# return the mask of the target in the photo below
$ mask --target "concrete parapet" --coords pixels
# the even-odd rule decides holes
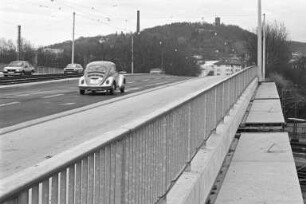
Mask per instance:
[[[167,204],[197,204],[204,203],[206,200],[218,174],[226,154],[227,154],[228,150],[237,130],[257,85],[257,79],[255,79],[245,91],[237,102],[232,108],[229,113],[217,127],[215,132],[210,136],[205,145],[197,154],[192,161],[190,171],[183,173],[169,193],[167,197]]]

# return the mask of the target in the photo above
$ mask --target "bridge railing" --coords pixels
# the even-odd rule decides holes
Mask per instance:
[[[257,76],[256,67],[249,67],[238,73],[204,90],[191,94],[184,99],[175,102],[147,116],[118,129],[95,138],[39,164],[5,179],[1,181],[0,203],[52,203],[73,203],[77,204],[92,203],[98,204],[105,203],[130,203],[134,204],[157,203],[163,203],[169,190],[174,182],[190,163],[197,151],[228,112],[246,88]]]
[[[64,73],[64,69],[63,68],[47,67],[42,67],[40,66],[35,68],[35,73],[40,74],[62,74]]]

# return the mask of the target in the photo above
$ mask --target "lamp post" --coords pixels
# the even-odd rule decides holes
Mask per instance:
[[[258,73],[259,81],[262,81],[262,23],[261,4],[261,0],[258,0],[258,18],[257,35],[257,59]]]
[[[263,72],[263,80],[265,80],[266,70],[266,25],[265,18],[265,14],[263,14],[263,70],[262,68]]]
[[[161,47],[161,70],[164,71],[163,66],[163,51],[162,44],[163,44],[161,40],[159,43]]]
[[[131,74],[134,74],[134,35],[132,32],[131,41]]]
[[[73,12],[73,24],[72,39],[72,51],[71,64],[74,64],[74,39],[75,35],[74,37],[75,33],[75,12]]]

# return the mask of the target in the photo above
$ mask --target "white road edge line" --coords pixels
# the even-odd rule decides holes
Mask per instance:
[[[128,91],[139,90],[140,88],[141,87],[137,88],[129,88],[127,89]]]
[[[0,104],[0,107],[11,105],[17,104],[21,102],[15,102],[17,101],[13,102],[12,102],[4,104]]]
[[[18,94],[20,95],[16,95],[14,96],[21,97],[26,96],[30,96],[32,94]]]
[[[45,98],[51,98],[64,95],[65,94],[57,94],[55,95],[45,96],[41,98],[47,99]]]

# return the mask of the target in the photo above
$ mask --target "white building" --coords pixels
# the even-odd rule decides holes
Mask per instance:
[[[233,74],[242,70],[241,64],[240,66],[238,65],[233,65],[221,64],[217,64],[215,65],[214,66],[214,76],[228,76]]]
[[[204,77],[209,75],[209,73],[214,73],[214,64],[220,61],[212,60],[210,61],[205,61],[205,62],[202,66],[201,64],[201,69],[202,71],[200,77]]]
[[[243,67],[242,66],[238,59],[234,58],[232,59],[217,61],[206,61],[204,65],[201,66],[202,72],[201,77],[210,76],[228,76],[233,74],[242,70]]]

